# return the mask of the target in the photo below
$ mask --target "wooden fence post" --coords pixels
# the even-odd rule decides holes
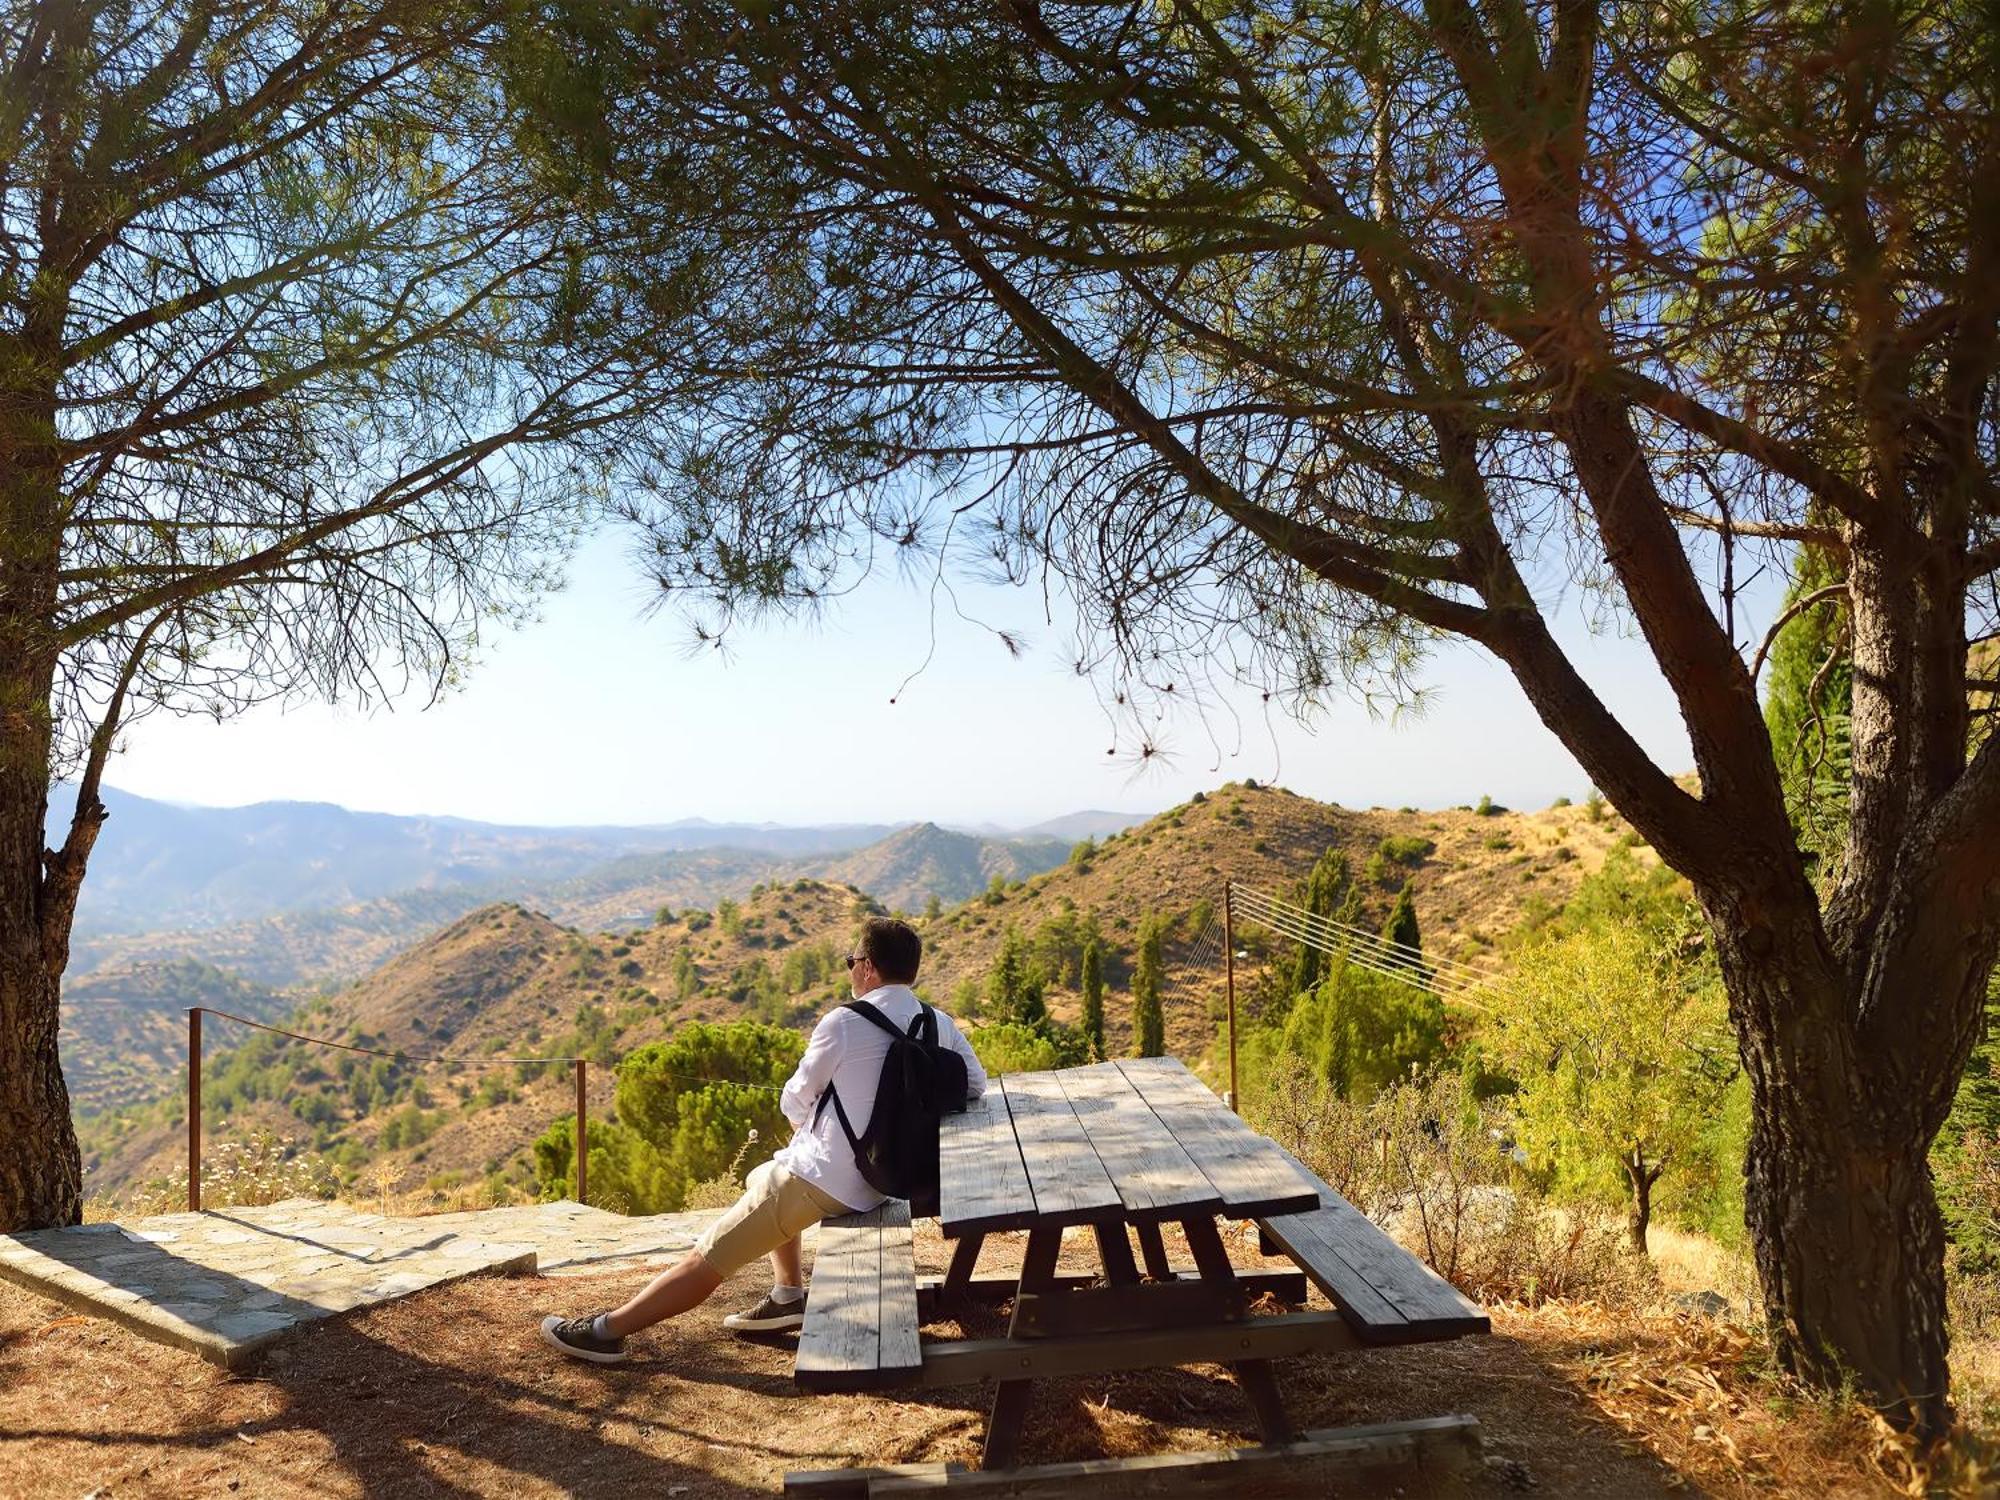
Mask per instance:
[[[201,1212],[201,1079],[202,1057],[202,1008],[191,1006],[188,1010],[187,1150],[188,1162],[188,1208],[190,1212]]]
[[[1230,1105],[1240,1117],[1241,1111],[1238,1090],[1234,937],[1233,932],[1233,882],[1225,882],[1224,943],[1226,962]]]
[[[587,1061],[578,1057],[574,1062],[576,1118],[575,1141],[575,1191],[578,1204],[587,1203],[587,1157],[588,1145],[586,1088],[587,1084]]]

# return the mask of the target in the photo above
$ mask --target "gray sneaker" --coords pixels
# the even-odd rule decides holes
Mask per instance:
[[[553,1347],[576,1359],[605,1364],[622,1362],[629,1358],[622,1338],[602,1338],[593,1331],[595,1314],[566,1320],[550,1314],[542,1320],[540,1328],[543,1339]]]
[[[747,1312],[728,1314],[723,1320],[724,1328],[737,1332],[766,1332],[798,1328],[803,1324],[807,1298],[803,1295],[793,1302],[778,1302],[768,1293],[756,1307]]]

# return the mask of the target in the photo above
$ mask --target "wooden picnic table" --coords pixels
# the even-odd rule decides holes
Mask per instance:
[[[1343,1432],[1299,1434],[1285,1411],[1271,1363],[1289,1355],[1486,1333],[1487,1318],[1274,1142],[1254,1131],[1174,1058],[1153,1058],[1006,1076],[941,1130],[940,1232],[956,1244],[943,1280],[919,1284],[914,1272],[907,1203],[824,1222],[794,1375],[804,1390],[858,1390],[997,1382],[979,1476],[928,1465],[788,1475],[787,1492],[820,1496],[894,1494],[941,1487],[977,1491],[1006,1471],[1005,1493],[1033,1492],[1013,1463],[1035,1379],[1206,1361],[1229,1363],[1253,1410],[1265,1446],[1228,1455],[1167,1457],[1044,1467],[1053,1489],[1124,1473],[1148,1493],[1198,1482],[1188,1463],[1228,1461],[1220,1472],[1260,1456],[1296,1472],[1329,1455],[1343,1463],[1403,1459],[1441,1447],[1476,1445],[1476,1423],[1462,1416]],[[965,1300],[1013,1301],[1005,1338],[924,1342],[917,1331],[927,1315]],[[1231,1265],[1217,1222],[1223,1218],[1254,1220],[1297,1270],[1241,1274]],[[1025,1230],[1028,1242],[1018,1276],[981,1280],[973,1274],[988,1234]],[[1090,1228],[1103,1276],[1059,1276],[1056,1264],[1065,1228]],[[1161,1229],[1177,1225],[1195,1266],[1173,1267]],[[1334,1311],[1301,1310],[1308,1278],[1326,1292]],[[1250,1304],[1271,1292],[1294,1310],[1256,1315]]]

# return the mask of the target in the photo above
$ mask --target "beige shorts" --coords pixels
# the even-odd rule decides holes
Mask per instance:
[[[825,1218],[850,1212],[846,1205],[807,1181],[797,1177],[774,1159],[755,1167],[747,1177],[743,1196],[708,1227],[693,1248],[717,1275],[725,1280]]]

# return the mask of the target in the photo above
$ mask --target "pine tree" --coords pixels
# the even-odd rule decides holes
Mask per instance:
[[[1107,1056],[1105,1047],[1102,960],[1099,943],[1094,937],[1086,945],[1083,956],[1081,981],[1083,998],[1082,1028],[1092,1061],[1102,1060]]]
[[[1164,1021],[1161,993],[1164,967],[1163,956],[1164,937],[1163,926],[1157,916],[1149,916],[1142,923],[1132,985],[1136,1056],[1155,1057],[1164,1055]]]

